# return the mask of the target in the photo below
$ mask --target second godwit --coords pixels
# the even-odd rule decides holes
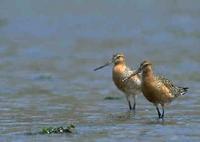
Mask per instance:
[[[187,87],[179,87],[175,85],[169,80],[161,76],[156,76],[154,75],[151,62],[147,61],[143,61],[140,66],[136,72],[131,74],[131,75],[122,81],[126,82],[129,78],[131,78],[141,72],[142,72],[142,81],[141,88],[144,95],[146,99],[155,105],[158,113],[159,118],[164,118],[164,108],[165,104],[169,103],[177,97],[186,93],[188,89]],[[158,106],[161,105],[162,109],[162,114],[161,114]]]

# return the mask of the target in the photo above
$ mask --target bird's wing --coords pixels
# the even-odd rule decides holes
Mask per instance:
[[[125,76],[127,76],[127,77],[134,73],[135,71],[132,69],[128,67],[126,67],[125,72]]]
[[[156,76],[156,78],[162,82],[165,86],[169,88],[169,89],[174,87],[174,86],[173,82],[162,76]]]
[[[173,96],[174,95],[176,97],[180,95],[184,95],[187,91],[188,88],[180,87],[177,86],[173,84],[173,82],[162,76],[156,76],[158,80],[159,80],[169,89]]]

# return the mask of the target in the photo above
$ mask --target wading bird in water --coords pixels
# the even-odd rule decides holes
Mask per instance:
[[[123,80],[123,82],[125,82],[132,78],[134,76],[141,72],[142,72],[142,78],[141,89],[146,99],[155,105],[159,118],[164,118],[164,108],[165,104],[169,103],[177,97],[186,93],[188,89],[187,87],[179,87],[175,85],[169,80],[161,76],[158,76],[154,75],[151,62],[149,61],[143,61],[140,65],[140,66],[136,72],[131,74],[131,75]],[[161,113],[158,106],[161,105],[162,109],[162,115]]]
[[[126,62],[125,57],[123,53],[116,53],[118,54],[114,54],[111,61],[107,62],[106,64],[95,69],[93,70],[95,71],[107,66],[111,64],[113,64],[112,74],[112,78],[114,83],[118,89],[122,91],[125,95],[128,102],[129,108],[131,110],[135,110],[136,106],[136,94],[137,96],[140,92],[141,94],[141,78],[139,74],[131,77],[128,81],[124,82],[122,80],[128,77],[135,72],[133,71],[135,70],[131,70],[126,64]],[[133,104],[132,102],[131,100],[133,100]]]

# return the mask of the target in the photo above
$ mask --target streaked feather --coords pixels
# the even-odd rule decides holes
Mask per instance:
[[[157,80],[159,80],[168,88],[169,88],[173,96],[174,95],[176,97],[181,96],[179,95],[184,95],[188,90],[188,88],[186,87],[181,87],[174,85],[174,83],[168,79],[162,76],[155,76]]]

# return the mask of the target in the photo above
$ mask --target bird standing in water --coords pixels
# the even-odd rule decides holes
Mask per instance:
[[[128,77],[123,80],[125,82],[132,78],[134,76],[141,72],[142,72],[142,79],[141,88],[144,95],[146,99],[155,105],[158,113],[159,118],[164,118],[164,108],[165,104],[169,103],[177,97],[186,93],[188,89],[187,87],[180,87],[176,86],[169,80],[161,76],[155,76],[152,69],[152,65],[151,62],[147,61],[143,61],[145,62],[142,62],[138,70],[134,73],[133,73]],[[162,109],[162,114],[161,114],[158,106],[161,105]]]
[[[129,68],[126,64],[126,62],[125,57],[123,53],[116,53],[118,54],[114,54],[112,58],[112,61],[109,62],[104,65],[99,67],[93,70],[95,71],[100,69],[111,64],[115,64],[113,66],[112,73],[112,77],[113,81],[117,88],[123,92],[126,96],[127,102],[128,100],[129,109],[131,110],[135,110],[136,106],[136,95],[140,93],[141,91],[141,78],[139,74],[131,77],[128,81],[124,82],[122,80],[126,78],[135,72]],[[133,99],[133,105],[132,103],[131,99],[132,101]]]

